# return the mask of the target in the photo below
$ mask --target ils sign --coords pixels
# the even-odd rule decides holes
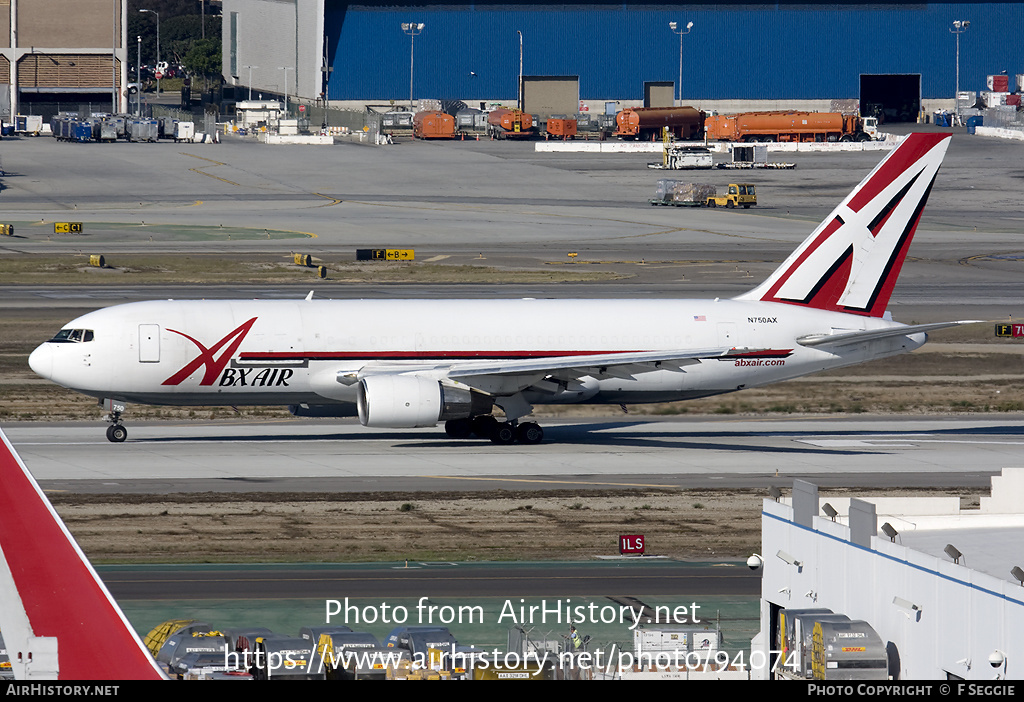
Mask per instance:
[[[619,546],[620,554],[643,554],[645,551],[645,537],[642,535],[621,535],[619,538]]]

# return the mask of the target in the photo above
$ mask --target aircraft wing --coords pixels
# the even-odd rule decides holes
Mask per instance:
[[[633,374],[662,370],[682,372],[684,366],[695,364],[704,359],[751,351],[732,347],[718,347],[703,349],[653,351],[634,351],[568,355],[518,359],[489,359],[392,365],[388,364],[372,364],[365,366],[357,373],[339,373],[338,382],[350,384],[366,377],[381,374],[409,374],[426,373],[446,378],[495,394],[510,394],[526,388],[546,377],[562,381],[570,381],[584,377],[634,379]]]
[[[565,375],[580,377],[589,375],[619,377],[615,371],[647,372],[657,370],[681,371],[683,366],[696,364],[703,358],[712,358],[740,352],[728,346],[719,348],[641,352],[621,352],[524,359],[513,359],[498,361],[469,361],[451,364],[447,372],[448,377],[460,380],[476,376],[489,375],[526,375],[538,373]]]
[[[796,340],[800,345],[808,347],[821,347],[840,346],[892,337],[921,333],[967,324],[978,323],[982,320],[962,320],[947,322],[912,325],[873,330],[868,330],[804,336]]]

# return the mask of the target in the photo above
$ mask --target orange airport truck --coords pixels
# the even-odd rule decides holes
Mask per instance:
[[[868,141],[877,136],[877,118],[864,118],[854,114],[778,111],[742,113],[733,115],[708,116],[705,120],[707,139],[712,140],[742,142],[835,142]]]
[[[533,116],[518,109],[498,108],[488,113],[488,134],[498,139],[509,138],[528,137],[534,134]]]
[[[667,127],[676,139],[689,140],[702,137],[704,127],[705,113],[692,107],[663,107],[659,108],[626,108],[616,115],[617,128],[614,135],[624,139],[655,140],[661,138],[663,129]]]
[[[455,120],[451,115],[438,111],[422,111],[416,113],[413,118],[413,138],[428,139],[453,139],[455,135]]]
[[[546,131],[549,136],[555,138],[560,138],[564,140],[572,139],[576,136],[578,129],[578,124],[576,118],[570,118],[565,115],[553,115],[547,119]]]

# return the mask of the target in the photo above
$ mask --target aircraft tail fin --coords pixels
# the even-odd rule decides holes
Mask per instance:
[[[139,639],[116,603],[8,440],[0,430],[0,610],[0,626],[14,675],[18,679],[110,680],[123,679],[162,679],[166,677]]]
[[[950,140],[950,134],[915,133],[908,136],[900,146],[888,154],[878,165],[814,231],[763,284],[736,299],[769,301],[882,318]]]

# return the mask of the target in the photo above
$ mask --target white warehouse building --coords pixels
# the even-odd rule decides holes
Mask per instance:
[[[1014,467],[993,478],[991,497],[982,497],[979,509],[961,509],[959,497],[919,498],[819,498],[816,485],[795,480],[792,499],[765,500],[762,515],[762,563],[761,631],[751,649],[769,657],[769,650],[778,646],[780,623],[786,612],[820,609],[867,622],[880,638],[882,674],[900,680],[968,679],[981,680],[1024,678],[1024,571],[1024,469]],[[863,674],[831,661],[827,640],[814,671],[805,665],[798,676],[848,681]]]

